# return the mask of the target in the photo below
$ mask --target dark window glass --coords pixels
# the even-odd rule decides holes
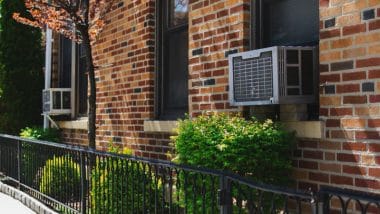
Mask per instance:
[[[78,46],[78,51],[77,56],[78,54],[77,65],[77,95],[78,111],[78,115],[81,116],[86,116],[87,114],[87,108],[88,98],[87,100],[88,92],[88,77],[86,69],[86,63],[85,58],[86,56],[81,45]]]
[[[170,15],[170,25],[171,27],[176,26],[183,24],[186,24],[188,19],[188,0],[170,0],[170,6],[169,11]]]
[[[70,100],[71,96],[71,93],[69,92],[63,92],[62,95],[63,105],[62,105],[64,109],[70,109],[71,104]]]
[[[298,50],[288,50],[286,54],[287,58],[287,63],[290,64],[298,64],[299,62],[299,57]]]
[[[310,82],[313,82],[315,78],[315,77],[313,74],[313,66],[314,68],[313,59],[313,55],[312,51],[308,51],[304,50],[301,55],[302,59],[302,63],[301,67],[302,71],[302,90],[304,95],[312,95],[315,89],[313,84],[310,84]]]
[[[261,4],[261,35],[262,37],[261,42],[263,47],[277,46],[304,45],[314,45],[318,44],[319,36],[319,15],[318,8],[319,0],[260,0]]]
[[[299,68],[297,67],[287,67],[287,85],[292,86],[298,86],[299,84]]]
[[[59,92],[54,92],[53,95],[53,104],[54,102],[53,108],[57,109],[61,109],[61,92],[57,91]]]
[[[288,88],[287,90],[287,94],[290,95],[300,95],[299,90],[298,88]]]
[[[70,88],[71,86],[71,67],[72,59],[71,61],[72,49],[72,41],[62,36],[60,36],[59,41],[60,41],[59,46],[60,44],[59,55],[59,86],[57,87],[64,88]]]

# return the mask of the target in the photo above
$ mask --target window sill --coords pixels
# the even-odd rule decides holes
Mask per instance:
[[[297,135],[295,135],[299,138],[304,138],[321,139],[323,136],[323,132],[324,134],[323,128],[324,126],[322,121],[294,121],[290,122],[282,122],[287,131],[296,131]],[[174,133],[174,129],[177,128],[178,122],[176,121],[144,121],[144,132],[149,132]]]
[[[323,138],[324,130],[324,125],[322,121],[293,121],[289,122],[282,122],[284,126],[285,129],[289,131],[296,131],[296,134],[297,138],[304,138],[321,139]]]
[[[88,128],[88,119],[86,116],[85,118],[81,118],[77,120],[69,121],[57,121],[57,125],[62,129],[72,129],[87,130]]]
[[[174,133],[174,129],[177,128],[177,121],[144,121],[144,131],[147,132],[155,132],[170,133]]]

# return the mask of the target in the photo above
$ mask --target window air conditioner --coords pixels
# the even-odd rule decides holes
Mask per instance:
[[[229,98],[231,105],[239,106],[250,105],[287,104],[315,103],[316,97],[316,50],[314,47],[281,47],[278,46],[267,48],[229,55]]]
[[[43,90],[43,114],[54,115],[71,114],[71,88],[49,88],[51,89],[47,89]]]

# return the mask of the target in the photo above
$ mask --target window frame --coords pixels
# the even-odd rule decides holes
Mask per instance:
[[[170,12],[169,10],[170,0],[157,0],[156,3],[155,13],[156,15],[155,20],[156,20],[155,57],[156,76],[155,95],[155,119],[160,120],[175,120],[182,117],[175,113],[173,114],[167,114],[164,107],[165,103],[165,71],[169,66],[165,57],[163,56],[168,56],[169,48],[164,47],[168,45],[165,38],[165,34],[170,33],[177,32],[186,28],[187,32],[189,24],[188,21],[175,26],[170,26]],[[185,112],[188,112],[189,106],[189,102],[187,104]],[[187,91],[187,99],[189,97]],[[187,45],[187,52],[189,50]],[[188,81],[188,74],[186,78]]]
[[[81,46],[71,40],[71,55],[70,64],[71,62],[70,69],[70,73],[71,103],[71,119],[74,119],[87,117],[88,111],[88,103],[86,106],[87,112],[85,113],[81,113],[79,112],[80,106],[79,108],[80,103],[79,98],[80,100],[79,91],[79,80],[80,82],[79,74],[80,64],[79,66],[80,59],[79,61],[80,55],[79,57],[80,52],[79,48]],[[62,42],[63,36],[59,34],[59,49],[58,54],[59,52],[58,61],[58,85],[60,88],[61,82],[61,78],[63,70],[62,63],[63,58],[62,57],[62,47],[63,49]],[[88,102],[87,100],[84,102]],[[87,81],[88,83],[88,78]]]

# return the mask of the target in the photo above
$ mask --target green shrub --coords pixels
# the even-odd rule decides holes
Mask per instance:
[[[281,185],[287,185],[289,182],[289,174],[291,171],[291,153],[293,146],[294,138],[294,134],[284,131],[278,124],[274,123],[270,120],[263,122],[252,120],[248,121],[241,117],[223,114],[202,115],[196,118],[180,120],[178,128],[178,135],[173,137],[175,145],[176,156],[173,161],[178,163],[196,166],[200,166],[213,169],[224,170],[248,177],[254,181],[270,184]],[[193,204],[186,204],[190,210],[195,212],[198,210],[192,210]],[[202,199],[197,196],[197,204],[201,205]],[[191,178],[192,174],[189,174],[188,181],[195,180]],[[190,190],[183,188],[182,193],[183,194]],[[209,182],[205,184],[210,189]],[[208,205],[211,201],[205,201]]]
[[[91,191],[91,212],[96,214],[105,213],[111,214],[120,213],[142,213],[144,212],[149,213],[154,212],[155,204],[155,199],[160,203],[162,198],[160,193],[162,192],[161,183],[160,179],[154,175],[154,169],[149,169],[148,165],[133,161],[128,161],[124,159],[116,158],[98,158],[96,160],[96,167],[92,170]],[[127,154],[131,154],[131,151],[127,150],[121,153],[117,147],[111,146],[109,150],[113,152]]]
[[[53,158],[53,154],[48,152],[43,152],[46,147],[42,147],[37,144],[28,143],[24,142],[22,145],[22,158],[21,173],[23,177],[26,184],[35,188],[39,188],[39,180],[36,176],[41,167],[43,167],[48,159]],[[39,140],[43,140],[53,142],[60,142],[59,135],[59,130],[51,128],[47,129],[44,129],[40,127],[35,127],[31,128],[27,127],[22,129],[20,133],[21,137],[30,139]]]
[[[22,128],[20,135],[21,137],[26,138],[38,140],[41,140],[53,142],[60,142],[60,133],[58,129],[53,128],[49,128],[45,129],[41,127],[35,127],[29,128],[31,127],[27,127],[23,129]]]
[[[80,193],[80,186],[81,182],[80,177],[80,168],[79,164],[74,161],[70,156],[62,156],[56,157],[46,161],[46,165],[43,167],[42,172],[41,181],[39,186],[39,190],[43,193],[57,200],[64,202],[71,201],[75,201],[79,199]]]

